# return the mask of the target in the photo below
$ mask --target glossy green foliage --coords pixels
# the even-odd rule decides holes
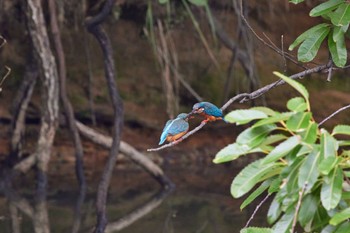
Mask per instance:
[[[286,105],[286,112],[281,113],[262,107],[255,107],[251,109],[231,111],[226,118],[237,124],[246,124],[247,128],[240,133],[234,143],[229,145],[220,151],[214,159],[214,163],[229,162],[252,153],[258,153],[260,158],[246,166],[234,179],[231,186],[231,195],[236,198],[249,194],[239,208],[244,208],[261,196],[269,194],[274,196],[267,215],[268,223],[272,225],[272,229],[252,228],[245,228],[240,232],[276,232],[281,233],[290,232],[294,220],[307,232],[343,232],[349,226],[350,212],[350,188],[346,181],[350,176],[350,172],[347,171],[350,167],[350,126],[346,125],[335,126],[331,132],[321,128],[313,118],[309,100],[309,94],[303,85],[279,73],[274,73],[294,88],[300,95],[289,100]],[[295,208],[300,201],[300,209]]]
[[[347,60],[347,52],[345,40],[345,35],[348,30],[350,21],[350,5],[349,1],[343,0],[328,0],[314,7],[309,14],[312,17],[321,17],[328,21],[328,22],[316,25],[307,30],[303,33],[290,45],[289,50],[292,50],[299,45],[298,54],[298,60],[302,62],[310,62],[315,58],[320,47],[323,41],[328,37],[328,47],[334,64],[339,67],[345,67]],[[295,4],[297,4],[304,1],[289,1]]]

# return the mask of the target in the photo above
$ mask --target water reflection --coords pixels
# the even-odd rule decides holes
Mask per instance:
[[[162,190],[153,196],[151,199],[135,209],[133,211],[119,219],[115,221],[112,220],[107,226],[106,228],[106,232],[108,233],[122,230],[123,229],[132,224],[141,218],[150,213],[161,204],[166,197],[174,190],[172,189],[168,189],[166,190]]]
[[[168,169],[167,173],[177,186],[176,191],[164,190],[159,191],[159,185],[142,170],[136,168],[120,170],[116,169],[109,194],[107,210],[109,221],[106,232],[136,233],[170,233],[174,232],[187,233],[226,233],[239,232],[249,218],[255,207],[242,212],[238,209],[242,200],[233,200],[229,193],[229,186],[233,175],[231,166],[202,165],[187,167],[180,167],[172,165],[172,169]],[[47,195],[39,195],[35,181],[35,174],[13,177],[10,171],[3,170],[3,174],[0,184],[1,193],[0,200],[0,232],[7,233],[54,232],[90,232],[95,224],[95,201],[96,193],[94,192],[96,184],[94,180],[90,178],[87,193],[81,193],[74,178],[61,176],[50,176]],[[266,219],[261,215],[256,217],[251,225],[264,225]],[[262,213],[266,212],[266,204],[264,210],[258,212]]]

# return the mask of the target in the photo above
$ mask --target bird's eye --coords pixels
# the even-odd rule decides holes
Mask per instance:
[[[199,111],[197,112],[202,113],[204,110],[204,108],[201,108],[197,110]]]

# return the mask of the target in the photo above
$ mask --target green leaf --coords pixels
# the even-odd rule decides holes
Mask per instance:
[[[329,33],[330,29],[329,27],[322,27],[307,38],[300,46],[298,50],[298,60],[302,62],[309,62],[313,60],[317,54],[318,51],[323,41]]]
[[[318,208],[315,215],[314,214],[313,225],[313,229],[322,228],[327,224],[330,218],[329,217],[327,212],[323,207],[322,205],[318,205]],[[317,232],[319,231],[315,231],[313,232]]]
[[[297,146],[300,142],[300,137],[296,135],[291,137],[285,141],[281,143],[272,150],[263,160],[262,164],[267,164],[277,160],[283,157],[284,156]]]
[[[306,128],[309,126],[311,117],[311,113],[309,112],[298,112],[290,117],[286,123],[287,128],[291,131],[297,132],[298,131]]]
[[[237,125],[244,124],[245,124],[253,120],[267,118],[268,116],[263,112],[258,110],[254,110],[249,109],[245,110],[238,110],[232,111],[225,116],[225,120],[231,123],[237,123]]]
[[[342,192],[342,197],[341,198],[345,200],[349,200],[350,198],[350,192]]]
[[[252,127],[259,127],[263,125],[266,125],[275,123],[279,122],[284,121],[290,118],[290,117],[293,113],[288,112],[286,113],[277,113],[273,116],[263,119],[260,120],[255,123]]]
[[[317,139],[317,133],[318,127],[317,123],[313,122],[311,122],[308,126],[306,130],[301,133],[302,138],[304,142],[311,144],[315,143]]]
[[[296,97],[291,99],[287,102],[287,108],[292,111],[298,112],[302,112],[306,110],[307,109],[307,105],[304,99],[300,97]]]
[[[350,146],[350,141],[348,140],[340,140],[339,142],[338,140],[339,146]]]
[[[317,6],[310,11],[309,15],[312,17],[314,17],[326,14],[332,11],[337,8],[340,4],[344,2],[344,0],[329,0]]]
[[[207,4],[207,0],[189,0],[190,3],[198,6],[206,6]]]
[[[287,181],[286,188],[287,192],[291,193],[292,192],[299,189],[298,184],[298,176],[300,168],[305,159],[306,158],[300,157],[299,157],[289,166],[290,168],[283,171],[283,175],[285,175],[286,172],[287,174]]]
[[[321,194],[321,200],[322,204],[326,210],[330,210],[336,207],[338,204],[341,198],[342,192],[342,185],[343,177],[341,168],[337,168],[332,170],[332,172],[327,176],[325,181],[322,183]]]
[[[331,156],[335,157],[337,154],[338,146],[339,148],[338,142],[334,137],[329,134],[326,130],[322,129],[321,130],[321,137],[320,141],[321,147],[321,156],[322,158],[326,158]]]
[[[281,215],[282,209],[280,207],[280,203],[277,198],[276,195],[275,197],[271,203],[267,214],[267,220],[269,224],[273,224],[279,217]]]
[[[271,124],[269,125],[265,125],[258,127],[252,128],[248,128],[238,135],[236,142],[243,145],[243,144],[247,145],[252,148],[253,148],[261,144],[264,140],[268,133],[276,129],[276,125]]]
[[[321,233],[334,233],[334,232],[336,228],[336,227],[331,225],[327,225],[326,227],[322,229]]]
[[[290,3],[297,4],[305,1],[306,0],[289,0]]]
[[[290,228],[291,228],[292,222],[294,218],[294,216],[295,208],[289,208],[287,211],[276,224],[275,224],[273,233],[285,233],[289,232]]]
[[[256,107],[249,108],[252,110],[257,110],[265,113],[265,114],[270,116],[274,116],[276,113],[275,111],[267,107],[258,106]]]
[[[303,188],[306,183],[307,185],[305,189],[305,193],[312,189],[312,188],[316,182],[319,175],[319,172],[317,168],[320,155],[320,152],[316,149],[314,149],[307,157],[305,161],[303,163],[300,168],[298,179],[298,182],[299,188]]]
[[[343,26],[334,26],[333,31],[333,41],[336,42],[339,40],[344,38],[344,34],[347,32],[349,25],[350,24],[347,24]]]
[[[301,204],[300,209],[298,216],[298,219],[301,226],[305,228],[306,225],[311,221],[312,221],[316,212],[318,207],[319,199],[318,197],[312,194],[307,194],[303,199]]]
[[[264,228],[252,227],[247,227],[249,228],[244,228],[240,230],[240,233],[272,233],[272,229],[268,228]]]
[[[338,125],[336,126],[335,126],[332,132],[332,135],[342,134],[343,135],[350,135],[350,126],[348,125]]]
[[[241,205],[240,207],[241,211],[243,209],[253,201],[264,192],[264,191],[268,189],[272,181],[271,179],[265,181],[253,192],[247,197]]]
[[[342,222],[350,218],[350,207],[349,207],[345,209],[340,212],[335,214],[330,220],[329,222],[330,224],[335,226],[340,224]]]
[[[350,226],[350,222],[345,222],[341,224],[336,230],[336,231],[333,232],[335,233],[349,233]]]
[[[334,36],[332,35],[335,33],[330,33],[328,37],[328,45],[330,53],[331,53],[332,59],[335,65],[339,67],[344,67],[347,61],[347,52],[345,44],[345,38],[343,33],[343,36],[339,36],[338,40],[335,42],[333,39]]]
[[[278,72],[273,72],[275,75],[282,79],[291,86],[295,89],[304,97],[307,104],[309,110],[309,94],[307,90],[303,85],[296,81]]]
[[[319,171],[324,175],[328,175],[333,168],[338,164],[340,160],[337,157],[333,156],[329,156],[321,161],[318,167]]]
[[[287,138],[288,137],[282,134],[273,134],[275,135],[271,135],[265,138],[265,139],[260,145],[260,147],[270,145],[283,140]]]
[[[331,17],[331,21],[333,25],[338,26],[343,26],[349,23],[350,23],[350,4],[348,3],[344,3],[340,5],[339,5],[337,9],[333,12],[328,15]]]
[[[231,161],[236,159],[243,155],[249,154],[252,153],[262,152],[263,151],[259,148],[252,148],[247,145],[243,145],[238,143],[234,143],[225,147],[218,152],[215,157],[213,161],[215,163],[221,163]]]
[[[268,188],[268,193],[271,194],[276,192],[280,190],[280,186],[282,181],[280,178],[275,178],[277,179],[274,179],[270,185],[269,190]]]
[[[325,23],[321,23],[307,30],[296,38],[296,40],[289,46],[289,50],[291,51],[301,43],[307,39],[307,38],[311,37],[314,33],[315,32],[320,29],[323,28],[329,27],[329,25]]]
[[[231,185],[231,193],[233,197],[238,198],[242,196],[251,190],[257,183],[261,181],[261,177],[275,169],[281,166],[279,163],[275,163],[263,164],[261,159],[250,164],[243,169],[234,179]]]
[[[308,145],[303,145],[299,151],[297,152],[296,157],[299,157],[310,153],[313,149],[313,147],[311,147]]]

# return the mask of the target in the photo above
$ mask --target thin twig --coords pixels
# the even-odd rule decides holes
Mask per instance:
[[[282,56],[284,64],[284,73],[288,72],[287,71],[287,63],[284,50],[284,37],[285,36],[281,35],[281,46]]]
[[[259,210],[263,203],[265,203],[267,199],[271,196],[271,193],[268,193],[264,199],[257,205],[253,213],[247,222],[244,228],[247,228],[255,216],[258,210]]]
[[[241,17],[247,26],[250,30],[255,36],[258,40],[268,47],[273,50],[280,55],[283,55],[283,53],[277,46],[277,48],[269,43],[266,42],[263,38],[259,36],[255,30],[254,30],[245,17],[243,13],[243,0],[240,0],[241,16]],[[295,60],[293,56],[288,54],[285,54],[285,57],[289,60],[295,64],[304,68],[305,70],[306,68],[306,67],[300,63],[296,60]]]
[[[330,119],[331,118],[340,112],[345,110],[349,108],[350,108],[350,104],[348,105],[343,107],[339,109],[327,117],[319,123],[319,127],[320,126]]]
[[[298,214],[301,204],[302,198],[304,194],[305,190],[307,186],[307,182],[305,182],[302,189],[299,192],[299,197],[296,208],[293,221],[291,231],[289,232],[293,233],[296,225]]]
[[[0,82],[0,93],[2,90],[2,85],[7,77],[9,76],[11,72],[11,68],[10,68],[7,66],[5,66],[5,68],[7,71],[5,75]]]
[[[331,80],[332,73],[333,67],[333,63],[331,63],[331,65],[328,70],[328,72],[327,81],[330,82]]]
[[[7,40],[3,37],[0,35],[1,45],[0,43],[0,48],[2,48],[7,42]]]
[[[221,110],[224,110],[228,108],[228,106],[237,101],[240,100],[240,103],[243,103],[253,99],[255,99],[259,97],[275,87],[276,87],[285,83],[283,80],[278,80],[261,88],[256,90],[256,91],[249,93],[242,93],[237,95],[233,97],[224,104],[221,108]],[[317,73],[326,70],[328,70],[331,65],[332,64],[328,62],[327,64],[318,66],[295,74],[289,77],[289,78],[294,79],[301,78],[305,76],[313,73]],[[201,124],[182,137],[182,138],[174,142],[169,143],[157,148],[153,148],[146,150],[149,151],[158,151],[168,147],[174,146],[198,131],[206,124],[206,122],[202,122]]]

